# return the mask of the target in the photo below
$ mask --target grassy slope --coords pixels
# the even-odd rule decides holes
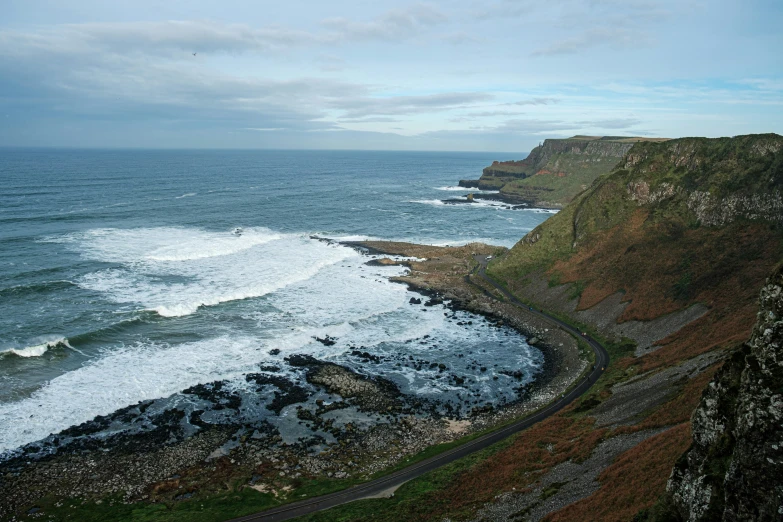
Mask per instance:
[[[546,202],[554,204],[566,204],[572,200],[574,196],[586,189],[596,178],[611,171],[618,161],[617,157],[599,158],[585,158],[583,155],[559,154],[552,158],[542,170],[527,178],[510,180],[501,189],[501,193],[521,197],[528,200]]]
[[[616,291],[623,291],[630,304],[619,320],[648,320],[700,301],[709,307],[709,313],[663,341],[664,347],[642,358],[621,357],[610,374],[634,374],[671,365],[708,350],[731,346],[747,337],[755,320],[757,292],[773,267],[783,256],[783,242],[779,224],[740,219],[724,227],[702,227],[686,204],[687,192],[697,189],[721,196],[778,192],[783,186],[783,137],[768,135],[718,140],[686,139],[665,143],[646,143],[635,146],[628,157],[636,156],[630,169],[618,170],[600,180],[563,211],[533,231],[503,258],[492,265],[490,272],[520,295],[525,295],[526,277],[530,272],[542,272],[558,283],[578,282],[582,290],[579,309],[589,308]],[[676,426],[623,456],[600,476],[603,486],[597,493],[547,518],[552,520],[587,519],[626,520],[637,511],[650,507],[662,490],[674,461],[690,443],[688,421],[714,368],[687,385],[678,396],[649,413],[635,429],[659,426]],[[668,182],[685,190],[657,204],[640,205],[628,198],[628,182],[645,180],[652,191]],[[770,146],[779,150],[774,154],[760,154]]]

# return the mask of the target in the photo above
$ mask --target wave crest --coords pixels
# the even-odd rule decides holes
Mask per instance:
[[[72,348],[67,338],[62,337],[50,341],[22,348],[11,348],[0,352],[0,356],[16,356],[24,358],[39,357],[45,354],[49,349],[62,348]]]

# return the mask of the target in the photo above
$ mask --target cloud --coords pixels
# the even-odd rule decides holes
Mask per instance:
[[[346,62],[341,58],[336,56],[324,54],[320,54],[315,61],[320,64],[319,69],[326,72],[337,72],[342,71],[346,69]]]
[[[397,116],[445,111],[492,99],[492,95],[479,92],[444,92],[420,95],[378,96],[372,87],[358,83],[306,76],[288,80],[250,76],[237,76],[205,66],[190,51],[198,44],[197,52],[239,52],[245,50],[265,51],[277,45],[292,45],[292,41],[279,32],[247,30],[238,26],[209,23],[146,23],[64,26],[22,35],[12,31],[0,31],[0,109],[13,112],[22,119],[22,109],[30,107],[30,118],[36,112],[48,120],[81,119],[127,121],[157,121],[179,126],[199,124],[216,127],[242,129],[333,130],[341,123],[395,123]],[[322,53],[315,60],[327,66],[340,67],[342,58]],[[434,22],[439,17],[421,7],[417,19]]]
[[[205,54],[220,53],[268,53],[285,49],[370,40],[398,41],[415,36],[435,25],[446,22],[449,18],[435,6],[428,4],[416,4],[404,9],[393,9],[369,21],[359,21],[341,17],[325,19],[321,24],[326,30],[309,31],[280,26],[252,27],[246,24],[221,22],[213,20],[182,20],[61,24],[28,32],[8,29],[0,31],[0,53],[22,55],[48,53],[54,55],[85,55],[108,52],[126,55],[136,53],[160,56],[191,56],[193,52]]]
[[[458,45],[477,44],[481,43],[484,39],[478,37],[474,34],[463,31],[458,32],[454,32],[447,34],[440,35],[439,39],[450,44],[454,45]]]
[[[650,43],[649,37],[634,30],[623,27],[601,27],[588,30],[575,37],[566,38],[531,52],[531,56],[536,57],[570,54],[574,54],[596,46],[608,46],[629,48],[642,46]]]
[[[491,129],[493,132],[506,133],[514,133],[537,134],[549,132],[557,132],[576,129],[580,126],[574,123],[555,120],[523,119],[510,119]]]
[[[472,17],[478,20],[491,20],[499,18],[505,19],[514,18],[531,15],[539,9],[541,3],[531,0],[502,0],[498,2],[487,3],[480,8],[472,12]]]
[[[636,118],[619,118],[617,119],[610,119],[582,121],[574,122],[578,125],[590,128],[607,129],[625,129],[637,126],[643,122]]]
[[[449,18],[441,10],[430,4],[417,4],[404,9],[393,9],[374,19],[366,22],[357,21],[342,17],[329,18],[323,21],[322,25],[334,32],[337,39],[354,40],[382,40],[397,41],[415,36],[427,30],[433,26],[446,22]]]
[[[365,117],[361,118],[340,118],[337,123],[348,123],[352,124],[357,123],[396,123],[401,121],[397,118],[389,117]]]
[[[182,54],[188,56],[193,52],[214,53],[268,52],[273,50],[317,42],[319,38],[308,32],[278,27],[254,28],[241,24],[228,24],[212,21],[146,21],[141,22],[66,24],[43,29],[36,32],[24,32],[9,30],[0,31],[0,46],[5,54],[49,53],[53,55],[89,55],[101,52],[110,52],[125,55],[137,53],[165,56]]]
[[[546,105],[558,103],[559,100],[554,98],[539,97],[530,99],[509,103],[505,105],[516,105],[520,106],[533,105]]]
[[[336,100],[330,103],[332,107],[343,112],[342,118],[361,118],[369,116],[416,114],[441,111],[464,107],[471,104],[490,100],[495,97],[491,94],[480,92],[446,92],[427,95],[407,96],[373,97],[366,96]]]

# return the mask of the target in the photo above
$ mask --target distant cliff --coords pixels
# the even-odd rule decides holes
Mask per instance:
[[[518,161],[495,162],[483,170],[480,180],[461,180],[459,185],[467,187],[477,187],[483,190],[499,190],[501,198],[512,203],[525,203],[533,206],[559,208],[571,201],[574,196],[589,186],[598,176],[610,172],[632,147],[634,143],[646,139],[638,138],[576,136],[568,139],[548,139],[532,151],[526,159]]]

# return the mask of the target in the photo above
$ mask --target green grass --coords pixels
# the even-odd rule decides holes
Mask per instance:
[[[45,499],[36,505],[46,514],[45,520],[88,522],[124,521],[131,520],[135,522],[164,522],[177,521],[208,522],[221,521],[237,516],[267,509],[279,504],[271,494],[263,494],[251,489],[233,490],[202,499],[195,498],[191,500],[174,503],[170,505],[143,503],[123,504],[120,497],[107,497],[97,502],[74,499],[64,500],[59,508],[55,499]],[[36,520],[35,516],[23,516],[19,520]]]
[[[603,157],[591,157],[587,158],[583,155],[575,155],[568,153],[554,154],[543,168],[552,174],[541,174],[521,179],[515,179],[510,181],[503,186],[500,193],[519,197],[532,201],[545,202],[557,205],[565,205],[574,199],[574,197],[591,185],[595,179],[610,172],[617,164],[620,158],[615,156]],[[557,176],[562,172],[565,176]]]

